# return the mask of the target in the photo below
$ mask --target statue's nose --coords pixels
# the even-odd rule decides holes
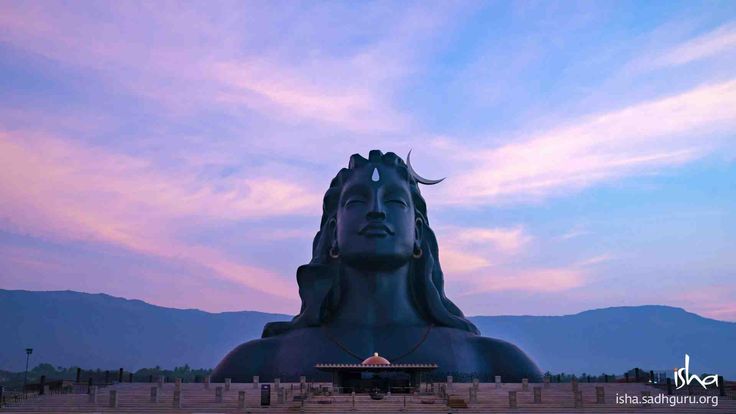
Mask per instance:
[[[374,210],[367,213],[367,218],[370,220],[385,220],[386,216],[384,212],[382,211],[381,211]]]
[[[372,202],[370,211],[367,214],[367,220],[385,220],[386,216],[383,206],[383,203],[381,202],[379,197],[374,197]]]

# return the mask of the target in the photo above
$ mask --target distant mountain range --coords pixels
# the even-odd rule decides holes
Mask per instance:
[[[34,347],[30,366],[46,361],[56,366],[111,369],[134,369],[159,366],[167,368],[188,364],[193,367],[212,368],[231,349],[242,342],[259,337],[264,323],[291,319],[288,315],[250,311],[215,313],[167,308],[107,295],[64,291],[41,292],[0,289],[0,369],[23,370],[25,365],[25,348]],[[543,371],[582,374],[621,373],[634,367],[669,371],[684,364],[684,353],[690,354],[690,373],[710,372],[736,379],[736,323],[705,318],[679,308],[651,305],[647,306],[604,308],[563,316],[478,316],[470,318],[486,336],[507,340],[517,345],[533,358]]]

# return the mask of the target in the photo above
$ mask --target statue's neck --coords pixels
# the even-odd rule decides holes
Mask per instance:
[[[345,266],[343,272],[341,291],[340,308],[331,324],[339,326],[374,327],[392,326],[409,326],[424,325],[425,323],[411,302],[408,283],[410,264],[407,263],[401,267],[390,270],[372,271]]]

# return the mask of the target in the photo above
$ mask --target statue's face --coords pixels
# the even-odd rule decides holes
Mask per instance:
[[[339,201],[335,232],[340,256],[344,262],[354,267],[370,269],[394,268],[411,260],[415,241],[420,237],[420,228],[415,221],[414,208],[408,183],[398,173],[396,169],[390,166],[369,164],[353,171],[348,181],[344,184]],[[378,172],[378,180],[374,181],[374,167]]]

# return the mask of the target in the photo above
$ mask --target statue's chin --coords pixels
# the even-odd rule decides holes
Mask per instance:
[[[348,266],[358,269],[370,271],[388,271],[402,267],[410,261],[411,256],[395,254],[373,254],[369,255],[363,254],[349,254],[345,255],[342,255],[341,260]]]

